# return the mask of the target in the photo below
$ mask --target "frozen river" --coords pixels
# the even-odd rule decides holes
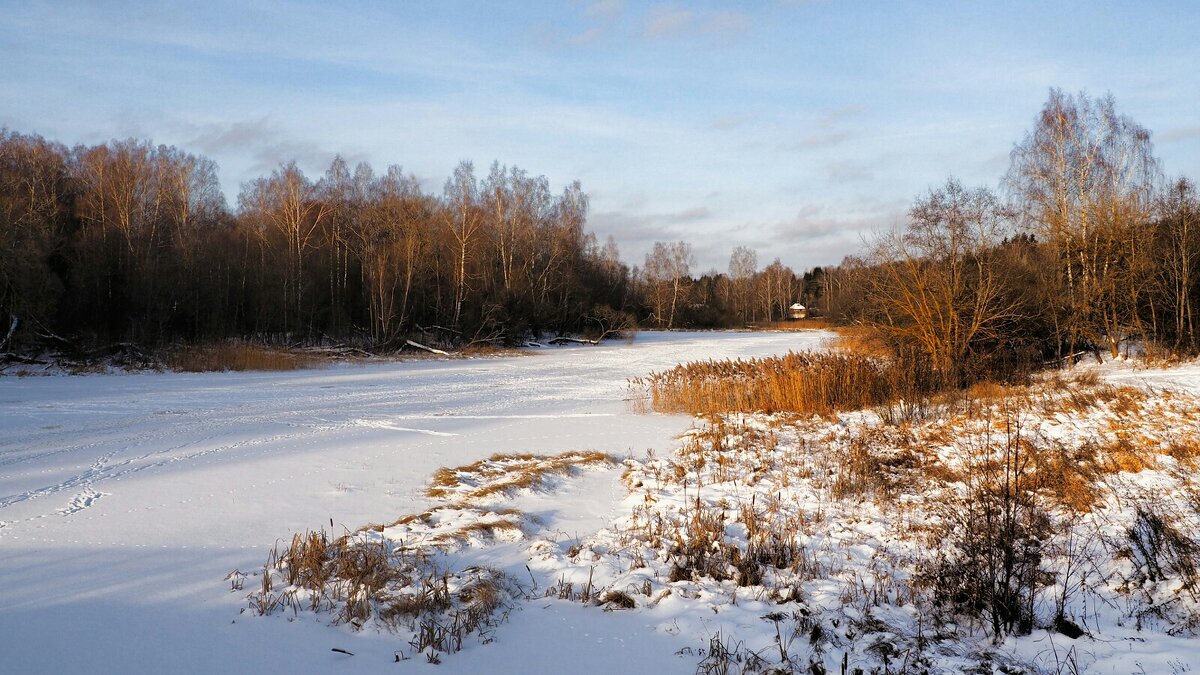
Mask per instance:
[[[0,378],[0,670],[7,672],[201,672],[330,668],[328,645],[311,646],[312,630],[288,630],[287,622],[261,622],[251,628],[234,623],[245,600],[222,587],[225,573],[259,567],[276,539],[334,522],[338,530],[391,519],[424,506],[421,490],[435,468],[469,462],[497,452],[547,453],[590,448],[620,455],[672,448],[673,438],[691,424],[684,416],[636,415],[628,410],[626,379],[689,360],[762,355],[820,346],[828,333],[641,333],[635,342],[541,350],[527,357],[355,365],[286,373],[148,374],[66,377]]]

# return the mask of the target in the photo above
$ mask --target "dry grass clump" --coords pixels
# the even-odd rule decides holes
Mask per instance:
[[[781,444],[776,431],[768,425],[732,417],[714,417],[706,426],[690,431],[673,459],[659,459],[652,456],[644,462],[632,462],[624,478],[633,493],[644,492],[644,498],[620,526],[621,548],[630,552],[632,569],[664,564],[653,574],[667,583],[712,581],[728,581],[738,588],[752,588],[752,593],[783,599],[792,596],[792,581],[815,578],[820,571],[812,553],[805,550],[800,538],[806,527],[805,509],[821,500],[781,498],[789,482],[829,470],[810,466],[811,457]]]
[[[745,527],[747,540],[742,546],[726,538],[726,510],[718,504],[707,504],[697,498],[672,524],[663,530],[664,540],[671,566],[667,578],[669,582],[694,581],[704,578],[720,581],[731,580],[739,587],[763,586],[771,570],[786,570],[794,574],[808,571],[807,578],[815,576],[796,537],[796,530],[788,528],[786,519],[772,517],[767,511],[758,512],[753,503],[743,505],[732,521]]]
[[[426,652],[430,662],[438,662],[439,653],[459,652],[467,635],[483,633],[505,617],[511,601],[521,590],[500,571],[473,567],[454,573],[436,568],[434,553],[471,545],[484,545],[499,540],[517,540],[524,536],[525,513],[515,508],[486,508],[470,502],[545,485],[552,476],[568,475],[578,467],[613,464],[617,460],[601,452],[583,451],[543,457],[526,454],[498,454],[467,466],[439,470],[427,492],[433,498],[458,500],[402,517],[389,524],[373,524],[334,539],[323,530],[296,534],[282,551],[276,545],[263,569],[260,590],[248,596],[249,609],[260,616],[282,609],[324,611],[335,613],[337,622],[360,628],[373,618],[390,631],[405,628],[414,633],[410,645],[415,652]],[[247,576],[237,571],[229,576],[237,590]]]
[[[226,342],[206,345],[196,345],[173,348],[166,353],[163,360],[168,369],[181,372],[264,371],[286,371],[311,368],[322,365],[325,361],[318,356],[243,342]]]
[[[582,451],[544,457],[527,454],[501,454],[464,466],[439,470],[428,489],[428,495],[445,502],[423,512],[406,515],[389,524],[373,524],[335,538],[323,530],[295,534],[286,547],[275,546],[261,572],[261,588],[247,596],[248,609],[259,616],[287,610],[329,612],[337,622],[361,628],[371,622],[388,631],[410,630],[412,654],[423,653],[431,664],[440,662],[441,655],[461,651],[468,636],[476,635],[483,644],[492,641],[491,630],[506,619],[515,599],[527,593],[519,584],[495,569],[471,567],[455,572],[437,566],[444,554],[468,546],[486,546],[499,541],[517,541],[526,536],[527,515],[516,508],[489,508],[472,502],[544,486],[555,476],[567,476],[580,467],[616,464],[616,460],[603,452]],[[247,575],[237,571],[227,576],[235,590],[240,590]],[[607,601],[621,607],[626,599],[614,596]],[[397,659],[408,658],[397,651]]]
[[[520,490],[533,490],[545,485],[551,477],[568,475],[577,468],[592,466],[617,464],[617,460],[610,455],[596,451],[573,451],[551,456],[537,456],[529,454],[495,454],[488,458],[465,466],[439,469],[434,475],[425,495],[434,498],[455,498],[465,503],[510,495]]]
[[[532,354],[528,350],[485,342],[477,342],[466,346],[458,353],[463,356],[470,358],[492,358],[524,356],[529,356]]]
[[[909,429],[890,427],[876,426],[865,428],[848,438],[839,448],[839,462],[834,472],[830,496],[838,501],[868,497],[881,500],[890,500],[904,490],[913,488],[916,483],[936,476],[943,480],[958,476],[926,452]]]
[[[386,589],[393,585],[407,586],[426,562],[423,558],[392,549],[381,543],[375,545],[346,535],[333,540],[324,530],[294,535],[290,544],[281,551],[276,546],[263,567],[261,591],[250,596],[250,609],[261,615],[269,614],[276,608],[292,608],[294,612],[305,606],[313,611],[338,611],[339,621],[361,627],[363,621],[371,615],[371,609],[387,599]],[[273,592],[275,578],[287,586],[277,594]]]
[[[388,524],[373,524],[362,527],[359,531],[386,534],[389,538],[403,540],[402,548],[414,550],[449,549],[476,544],[485,544],[500,540],[514,541],[524,536],[524,512],[515,508],[488,508],[461,502],[457,502],[436,507],[420,513],[408,514]],[[388,532],[389,528],[401,528],[401,532]]]
[[[1138,473],[1152,467],[1159,448],[1153,439],[1144,435],[1119,430],[1110,438],[1106,439],[1097,445],[1098,462],[1096,467],[1101,474]]]
[[[1058,444],[1027,443],[1026,448],[1030,461],[1028,487],[1048,504],[1054,504],[1070,513],[1082,514],[1091,512],[1100,500],[1100,491],[1097,480],[1101,474],[1097,464],[1097,454],[1095,446],[1088,444],[1071,447]]]
[[[1041,378],[1039,384],[1042,405],[1041,412],[1048,417],[1057,414],[1067,415],[1087,413],[1101,405],[1107,405],[1115,414],[1134,415],[1141,413],[1143,403],[1149,398],[1150,393],[1140,388],[1124,385],[1112,385],[1103,383],[1094,371],[1078,371],[1067,374],[1056,372]]]
[[[902,398],[922,397],[931,393],[933,380],[914,363],[882,360],[851,353],[819,352],[792,353],[782,356],[743,360],[693,362],[631,381],[631,386],[641,394],[637,399],[643,407],[660,412],[705,415],[738,412],[797,413],[828,415],[837,411],[862,409]]]
[[[481,634],[507,617],[506,610],[518,591],[502,572],[488,568],[470,567],[456,573],[439,570],[423,548],[397,546],[389,540],[360,533],[333,538],[322,530],[294,535],[289,546],[273,550],[261,573],[261,588],[248,596],[249,609],[259,616],[290,609],[295,613],[304,609],[334,613],[336,623],[346,623],[358,630],[373,618],[390,631],[406,629],[414,634],[409,643],[415,653],[425,652],[432,663],[438,659],[438,653],[453,653],[461,650],[467,635]],[[229,576],[236,590],[247,576],[236,571]]]
[[[1187,436],[1168,439],[1165,447],[1164,454],[1168,455],[1181,464],[1189,468],[1195,468],[1200,457],[1200,438],[1193,436]]]

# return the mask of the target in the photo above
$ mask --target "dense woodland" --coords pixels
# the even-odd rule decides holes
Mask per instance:
[[[741,326],[781,320],[792,302],[802,302],[833,321],[874,326],[892,348],[911,355],[945,378],[966,381],[987,373],[1015,372],[1085,353],[1116,355],[1134,343],[1154,353],[1195,354],[1200,348],[1195,315],[1200,298],[1200,199],[1189,179],[1165,177],[1147,129],[1117,111],[1114,100],[1053,91],[1028,134],[1015,145],[1000,191],[965,187],[953,178],[914,201],[905,227],[878,236],[869,249],[835,266],[797,274],[778,259],[761,267],[756,251],[737,246],[726,271],[697,275],[690,243],[661,242],[633,269],[622,262],[612,238],[602,245],[587,231],[588,197],[577,181],[555,194],[546,178],[495,163],[481,179],[468,161],[457,166],[439,195],[424,192],[414,177],[394,165],[382,173],[336,159],[322,177],[308,177],[292,162],[244,185],[232,209],[218,187],[216,165],[206,158],[136,140],[70,148],[30,135],[0,131],[0,352],[36,351],[50,344],[99,345],[126,342],[149,346],[240,338],[276,344],[350,343],[382,351],[413,337],[445,344],[516,343],[547,332],[601,335],[642,325],[667,328]]]
[[[414,334],[444,344],[517,342],[542,333],[602,334],[643,324],[663,327],[732,325],[780,317],[797,295],[799,279],[777,261],[760,272],[753,252],[739,248],[731,276],[712,273],[694,280],[691,246],[683,242],[658,244],[640,269],[624,266],[612,238],[601,246],[586,229],[588,198],[577,181],[555,195],[545,177],[494,164],[482,180],[467,161],[458,165],[439,196],[423,192],[415,178],[393,165],[380,175],[365,163],[352,168],[339,158],[315,181],[291,163],[243,186],[234,210],[225,202],[212,160],[134,139],[71,149],[35,136],[2,131],[0,143],[0,353],[52,343],[99,345],[122,341],[151,346],[177,341],[198,342],[235,337],[282,344],[313,344],[340,340],[383,350]]]

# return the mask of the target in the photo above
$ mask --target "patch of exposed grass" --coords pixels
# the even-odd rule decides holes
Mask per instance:
[[[543,486],[550,477],[567,475],[577,468],[602,465],[613,465],[618,461],[610,455],[595,451],[573,451],[551,456],[537,456],[529,454],[496,454],[468,465],[453,468],[443,467],[435,473],[425,494],[433,498],[454,498],[463,502],[474,502],[512,494],[521,490],[532,490]]]
[[[486,342],[482,342],[469,345],[463,348],[458,354],[464,357],[471,358],[493,358],[527,356],[533,355],[529,350],[494,344]]]
[[[262,371],[286,371],[311,368],[323,365],[328,361],[316,355],[243,342],[225,342],[205,345],[196,345],[171,348],[162,359],[167,369],[183,372]]]
[[[374,524],[363,527],[360,531],[383,533],[390,528],[404,528],[407,532],[406,538],[420,547],[446,548],[467,545],[473,540],[515,539],[521,537],[524,514],[521,510],[513,508],[492,509],[459,502],[436,507],[420,513],[406,515],[388,524]]]

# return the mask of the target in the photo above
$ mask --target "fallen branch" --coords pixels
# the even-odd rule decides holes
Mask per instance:
[[[14,334],[19,325],[20,321],[18,317],[14,315],[11,318],[10,326],[4,339],[0,344],[0,349],[8,350]]]
[[[564,344],[571,343],[595,345],[599,343],[598,341],[585,339],[562,336],[558,336],[548,341],[551,344]]]
[[[410,339],[405,341],[406,345],[432,353],[442,355],[450,355],[446,351],[430,347],[416,342]]]
[[[1069,364],[1073,366],[1079,363],[1089,352],[1085,350],[1080,350],[1073,354],[1068,355],[1043,361],[1043,365],[1047,367],[1053,367],[1062,368]]]
[[[327,347],[310,347],[303,350],[305,353],[335,357],[349,357],[374,358],[376,354],[358,347],[342,345],[335,345]]]
[[[0,354],[0,363],[14,363],[26,365],[48,365],[47,361],[37,359],[16,354],[14,353],[9,352]]]

